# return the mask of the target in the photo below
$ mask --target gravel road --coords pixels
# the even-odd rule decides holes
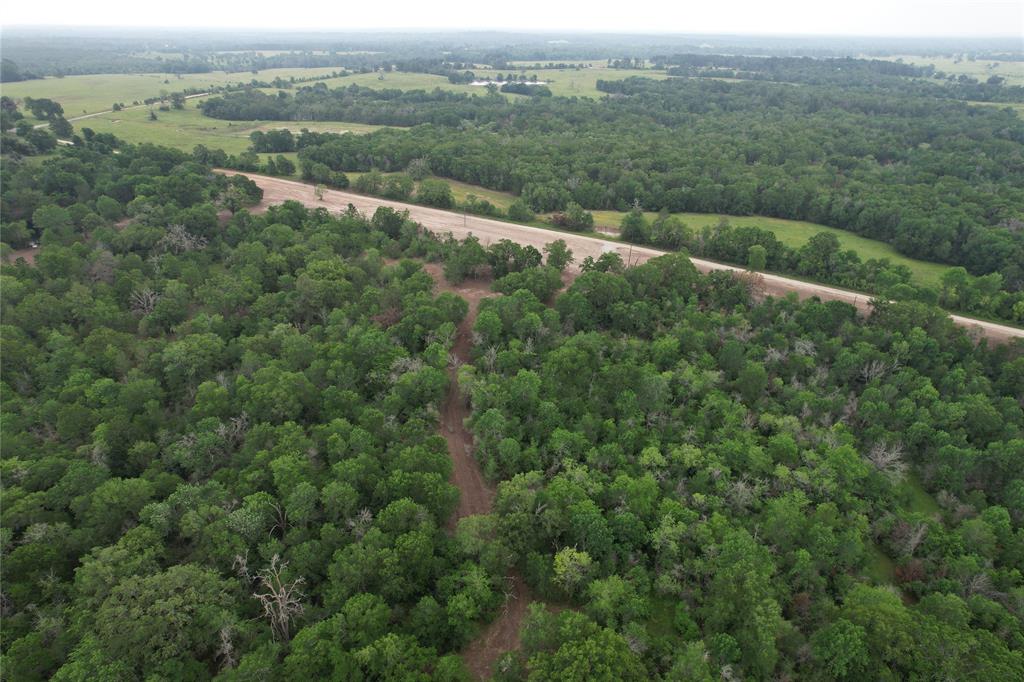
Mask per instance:
[[[244,173],[263,189],[265,197],[256,211],[287,200],[295,200],[311,207],[322,206],[334,211],[344,210],[350,203],[363,212],[371,214],[381,205],[408,210],[411,218],[436,233],[450,232],[458,239],[471,233],[477,236],[485,247],[502,239],[510,239],[523,245],[531,245],[540,250],[546,244],[558,239],[564,239],[573,252],[578,263],[588,256],[596,258],[606,251],[616,251],[632,265],[667,253],[660,250],[605,240],[597,236],[567,233],[517,224],[423,206],[336,190],[325,189],[323,201],[316,200],[313,186],[302,182],[250,173]],[[837,300],[849,303],[866,313],[870,310],[870,294],[802,281],[768,273],[759,273],[759,284],[764,293],[780,297],[794,291],[800,299],[816,296],[823,300]],[[995,342],[1002,343],[1024,338],[1023,329],[951,314],[953,322]],[[719,270],[743,273],[745,269],[697,258],[690,258],[698,270],[704,273]],[[231,175],[236,171],[219,171]]]

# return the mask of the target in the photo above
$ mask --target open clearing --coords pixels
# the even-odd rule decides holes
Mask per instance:
[[[743,227],[751,226],[772,231],[781,242],[792,248],[799,248],[818,232],[829,232],[838,238],[841,248],[855,251],[862,260],[887,258],[894,264],[907,266],[912,271],[912,280],[918,284],[938,286],[942,275],[948,270],[949,266],[910,258],[901,254],[889,244],[860,236],[846,230],[809,222],[760,216],[723,216],[718,214],[696,213],[674,213],[694,231],[717,224],[722,217],[726,217],[734,226]],[[595,227],[612,228],[616,231],[626,213],[615,211],[594,211]],[[656,213],[645,213],[649,221],[657,217]]]
[[[894,55],[889,57],[879,57],[891,61],[899,61],[920,66],[933,65],[937,71],[941,71],[947,74],[966,75],[973,77],[983,82],[993,75],[998,75],[1004,77],[1007,85],[1024,85],[1024,62],[1017,62],[979,59],[971,60],[949,56]]]
[[[503,239],[511,239],[523,245],[532,245],[540,251],[547,243],[563,238],[574,253],[577,263],[590,256],[596,259],[605,252],[614,251],[632,263],[638,263],[667,253],[660,250],[613,242],[590,235],[561,232],[474,216],[462,215],[449,211],[335,190],[325,190],[322,202],[314,196],[314,186],[300,182],[244,172],[264,190],[263,202],[254,210],[259,211],[288,200],[295,200],[311,207],[322,207],[335,211],[345,210],[350,204],[371,215],[379,206],[390,206],[409,211],[409,217],[435,233],[451,233],[460,240],[469,234],[475,234],[485,246]],[[802,281],[769,273],[757,273],[756,287],[764,294],[776,296],[795,294],[801,299],[812,297],[849,303],[862,312],[870,311],[871,294]],[[1024,329],[952,314],[953,322],[993,342],[1002,343],[1024,338]],[[690,258],[700,272],[722,271],[742,273],[745,269],[697,258]],[[234,171],[219,171],[231,175]]]
[[[799,248],[818,232],[827,232],[836,235],[842,248],[855,250],[862,260],[887,258],[894,264],[904,265],[910,269],[914,283],[931,286],[938,286],[942,275],[948,270],[949,266],[910,258],[902,255],[887,243],[859,236],[849,231],[810,222],[758,216],[737,216],[702,213],[674,213],[696,232],[706,226],[714,226],[723,216],[736,226],[753,226],[772,231],[780,241],[792,248]],[[516,198],[514,194],[488,189],[462,182],[441,178],[451,186],[454,196],[459,203],[464,203],[469,194],[488,201],[504,211]],[[602,228],[617,235],[619,226],[626,213],[618,211],[592,211],[595,219],[595,228]],[[657,213],[647,212],[646,217],[650,221],[657,217]],[[362,173],[346,173],[353,180]],[[535,225],[544,225],[540,220]],[[541,215],[542,220],[549,215]]]
[[[150,98],[190,89],[205,91],[213,87],[250,82],[254,79],[269,82],[277,78],[305,78],[327,75],[340,71],[340,67],[327,68],[295,68],[267,69],[254,74],[250,72],[225,72],[221,71],[199,74],[109,74],[56,77],[3,84],[4,95],[19,100],[28,97],[53,99],[62,105],[67,117],[109,110],[114,102],[128,105]]]
[[[183,110],[156,111],[157,121],[149,120],[149,107],[144,107],[116,112],[109,112],[73,123],[78,132],[83,128],[90,128],[99,133],[111,133],[124,140],[133,143],[147,142],[190,151],[197,145],[201,144],[213,149],[222,149],[229,153],[236,154],[246,151],[250,145],[249,135],[255,130],[264,131],[286,128],[297,134],[303,128],[320,132],[340,132],[366,133],[384,127],[357,123],[338,122],[230,121],[206,117],[195,106],[199,98],[189,101]]]
[[[514,73],[528,76],[537,75],[539,81],[547,81],[550,89],[555,96],[573,96],[597,98],[605,95],[596,89],[597,80],[621,80],[633,76],[641,76],[654,79],[668,78],[664,72],[647,70],[607,69],[604,65],[580,70],[570,69],[535,69],[527,67],[520,67],[514,70],[472,69],[479,79],[494,79],[500,74]],[[362,86],[383,89],[390,88],[404,90],[441,88],[448,91],[481,94],[484,88],[477,86],[450,83],[446,77],[432,74],[398,72],[355,74],[341,78],[323,80],[330,88],[347,86],[354,83]],[[524,95],[506,95],[512,97],[524,97]]]

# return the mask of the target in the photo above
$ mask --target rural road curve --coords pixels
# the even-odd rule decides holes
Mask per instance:
[[[502,239],[507,239],[542,250],[543,245],[562,238],[572,250],[578,263],[588,256],[596,259],[604,252],[615,251],[632,265],[669,253],[656,249],[606,240],[596,236],[562,232],[501,221],[434,208],[325,188],[322,202],[316,199],[313,186],[306,183],[252,173],[241,173],[229,170],[217,170],[227,175],[242,174],[253,180],[264,192],[263,200],[255,211],[293,199],[310,207],[322,207],[336,211],[345,210],[350,203],[363,212],[371,214],[381,205],[409,211],[409,217],[435,233],[451,232],[458,239],[473,233],[485,247]],[[789,278],[769,273],[758,273],[760,288],[767,294],[780,297],[794,291],[801,300],[815,296],[823,300],[838,300],[854,305],[860,312],[869,312],[872,295]],[[950,315],[956,324],[998,343],[1004,343],[1024,338],[1024,329],[956,315]],[[745,269],[697,258],[690,259],[701,273],[721,270],[743,274]]]

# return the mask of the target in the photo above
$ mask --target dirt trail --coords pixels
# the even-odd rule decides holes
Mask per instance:
[[[478,680],[490,679],[495,664],[501,656],[508,652],[519,649],[521,645],[521,626],[533,597],[528,587],[517,573],[508,577],[509,584],[503,609],[497,618],[488,625],[482,633],[463,650],[462,657],[473,677]]]
[[[423,267],[435,280],[435,290],[452,292],[466,300],[469,305],[468,312],[458,327],[451,354],[456,361],[449,365],[449,389],[441,410],[441,431],[446,440],[453,462],[451,482],[459,488],[460,496],[459,505],[449,522],[449,528],[453,531],[459,520],[467,516],[490,513],[495,492],[483,476],[473,454],[473,437],[464,424],[470,413],[469,405],[459,389],[457,381],[458,366],[471,361],[472,331],[476,319],[479,302],[491,294],[488,283],[469,279],[459,287],[450,286],[444,278],[439,264],[429,263]]]
[[[344,210],[350,203],[363,212],[372,213],[379,205],[408,210],[410,218],[437,233],[451,232],[457,239],[473,232],[484,246],[502,239],[511,239],[523,245],[531,245],[540,250],[546,243],[562,238],[572,250],[578,263],[588,256],[596,258],[605,252],[615,251],[633,265],[667,253],[656,249],[608,241],[597,236],[566,233],[474,216],[469,216],[449,211],[335,190],[325,190],[323,201],[317,201],[311,185],[296,181],[250,173],[244,173],[264,189],[264,198],[257,211],[286,200],[295,200],[312,207],[324,207],[335,211]],[[862,311],[869,311],[872,295],[820,284],[806,282],[768,273],[758,273],[760,287],[765,293],[778,296],[794,293],[801,299],[816,296],[823,300],[837,300],[852,304]],[[1023,329],[952,314],[952,320],[997,344],[1024,338]],[[745,269],[702,259],[690,258],[697,269],[704,273],[720,270],[743,274]],[[226,175],[238,172],[225,170]]]
[[[469,280],[458,286],[452,286],[445,280],[440,264],[427,262],[423,268],[435,280],[435,290],[452,292],[464,298],[469,305],[467,315],[458,327],[452,354],[457,361],[449,366],[449,390],[442,407],[440,428],[447,442],[453,465],[451,481],[460,491],[459,505],[449,522],[449,530],[453,530],[460,519],[468,516],[491,513],[495,491],[483,476],[473,454],[473,437],[464,424],[470,412],[469,405],[458,388],[457,379],[458,366],[469,362],[472,345],[472,329],[475,322],[480,301],[493,295],[486,281]],[[463,660],[475,679],[484,680],[490,677],[495,663],[505,653],[520,648],[520,629],[529,604],[533,599],[529,589],[518,574],[514,573],[506,578],[506,600],[498,616],[462,652]]]

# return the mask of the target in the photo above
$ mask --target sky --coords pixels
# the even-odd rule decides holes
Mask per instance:
[[[384,2],[340,2],[336,0],[264,4],[251,0],[175,0],[169,3],[132,0],[48,0],[44,2],[8,2],[0,14],[0,25],[33,25],[204,27],[338,29],[522,29],[575,31],[790,35],[928,36],[1021,37],[1024,50],[1024,0],[697,0],[665,0],[655,3],[602,2],[598,0],[519,0],[515,3],[490,3],[477,0],[388,0]],[[258,11],[269,5],[271,11]]]

